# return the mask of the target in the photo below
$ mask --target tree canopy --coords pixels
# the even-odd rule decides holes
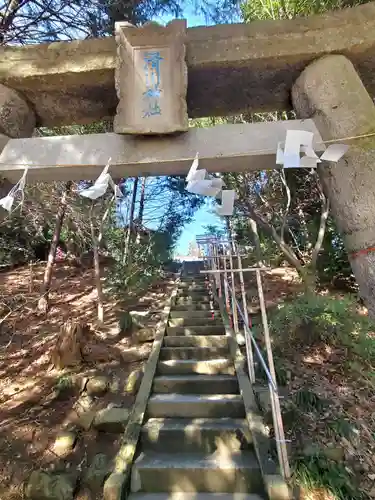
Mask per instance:
[[[192,0],[188,2],[181,0],[50,0],[46,1],[34,0],[1,0],[0,5],[0,43],[5,44],[30,44],[66,40],[83,39],[91,37],[101,37],[113,34],[114,23],[118,21],[128,21],[136,26],[151,20],[156,20],[166,16],[178,18],[183,16],[187,8],[196,13],[204,16],[208,22],[222,22],[232,18],[238,13],[237,0]]]

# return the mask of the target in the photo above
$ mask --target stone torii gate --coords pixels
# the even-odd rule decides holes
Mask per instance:
[[[296,21],[271,21],[186,29],[185,21],[175,21],[164,27],[152,25],[136,28],[120,22],[116,27],[116,38],[55,43],[25,47],[1,48],[0,69],[0,126],[1,138],[0,173],[14,183],[25,166],[29,167],[29,180],[70,180],[96,178],[110,156],[112,161],[111,173],[120,176],[177,174],[186,173],[196,152],[200,153],[202,167],[214,172],[275,168],[276,143],[284,139],[286,130],[292,128],[313,131],[315,151],[324,150],[324,141],[365,136],[347,141],[351,148],[340,162],[318,167],[326,193],[331,199],[332,211],[345,242],[362,297],[366,300],[371,314],[375,317],[375,183],[375,108],[372,98],[375,94],[375,2],[355,8]],[[224,125],[207,129],[188,129],[188,117],[231,115],[245,111],[273,111],[294,108],[300,120],[256,124]],[[114,133],[84,136],[31,138],[35,127],[91,122],[114,117]]]

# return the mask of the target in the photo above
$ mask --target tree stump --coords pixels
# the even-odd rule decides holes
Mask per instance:
[[[61,328],[56,344],[51,355],[51,361],[54,367],[61,370],[62,369],[79,365],[83,363],[84,361],[83,349],[88,340],[89,334],[89,328],[86,324],[74,319],[69,319]]]

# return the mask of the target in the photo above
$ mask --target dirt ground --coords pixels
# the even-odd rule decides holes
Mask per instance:
[[[114,387],[124,387],[129,374],[147,360],[151,344],[133,345],[131,338],[119,335],[118,317],[128,307],[138,306],[146,300],[157,309],[165,298],[168,289],[157,286],[140,299],[129,296],[126,302],[105,301],[105,326],[99,328],[96,321],[96,307],[92,273],[59,263],[55,272],[50,297],[52,306],[47,316],[38,316],[36,309],[44,269],[44,265],[35,265],[32,272],[33,284],[31,289],[31,272],[27,266],[0,274],[0,319],[0,336],[0,500],[17,500],[23,498],[23,484],[33,469],[53,469],[62,465],[54,454],[52,448],[56,435],[70,418],[79,393],[88,377],[95,375],[105,375]],[[100,345],[108,347],[97,361],[74,370],[57,371],[51,367],[50,355],[62,324],[70,317],[79,318],[91,327],[93,351]],[[120,434],[104,434],[91,430],[79,435],[79,442],[70,455],[64,458],[63,465],[67,469],[79,469],[85,466],[96,453],[104,453],[111,459],[118,449]],[[109,392],[95,401],[95,410],[112,405],[131,408],[135,397],[118,390]],[[68,384],[70,389],[62,393],[57,388]],[[78,496],[83,500],[86,496]]]

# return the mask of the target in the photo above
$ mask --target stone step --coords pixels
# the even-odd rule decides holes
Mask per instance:
[[[209,286],[210,284],[209,280],[203,276],[204,277],[195,277],[188,279],[184,279],[179,283],[179,287],[186,288],[193,286],[197,286],[202,287]]]
[[[220,335],[220,336],[225,335],[225,328],[223,324],[206,325],[178,326],[177,327],[167,326],[166,333],[167,336],[185,336]]]
[[[157,492],[196,492],[249,493],[263,493],[262,476],[254,453],[249,451],[224,455],[207,455],[200,453],[194,453],[179,454],[143,453],[138,457],[133,466],[131,483],[132,491]]]
[[[153,389],[153,393],[170,393],[193,394],[238,394],[239,390],[237,377],[232,375],[200,375],[194,374],[192,375],[171,375],[159,376],[154,378]]]
[[[198,418],[221,418],[225,417],[238,418],[245,418],[245,413],[244,404],[241,396],[237,394],[179,394],[174,393],[170,394],[154,394],[149,399],[147,407],[147,416],[157,418],[161,417]]]
[[[263,500],[263,497],[256,494],[236,493],[199,493],[195,492],[193,497],[190,492],[157,493],[132,493],[128,496],[128,500]]]
[[[235,370],[233,361],[226,358],[221,358],[219,359],[202,361],[192,360],[162,360],[158,362],[157,373],[163,375],[168,375],[173,374],[177,375],[190,374],[222,374],[235,375]]]
[[[183,275],[181,281],[181,282],[186,283],[184,282],[199,281],[197,282],[208,280],[208,278],[207,274],[202,274],[198,272],[197,274],[193,275]]]
[[[228,346],[229,341],[229,337],[224,335],[198,335],[194,336],[164,336],[164,345],[167,347],[224,347]]]
[[[162,452],[166,450],[170,453],[181,453],[202,452],[206,453],[223,452],[229,452],[252,449],[252,438],[246,420],[240,419],[223,418],[219,419],[208,418],[204,419],[170,418],[151,418],[145,424],[142,429],[141,440],[142,450],[147,451]]]
[[[168,324],[170,326],[203,326],[218,325],[222,325],[222,318],[219,316],[212,318],[212,316],[208,317],[199,317],[189,316],[187,317],[169,317]]]
[[[209,284],[204,282],[198,283],[190,282],[192,283],[180,283],[178,286],[178,292],[189,291],[198,292],[196,293],[206,292],[209,290],[210,286]]]
[[[198,302],[194,304],[175,304],[173,307],[173,311],[211,311],[212,307],[210,303],[198,303]],[[215,311],[219,311],[217,304],[213,304],[213,310]]]
[[[162,360],[204,360],[215,359],[223,357],[229,355],[229,351],[228,347],[164,347],[161,349],[160,358]]]
[[[197,299],[199,299],[203,296],[204,297],[210,297],[210,291],[206,288],[205,287],[198,290],[180,289],[178,289],[178,291],[177,295],[179,298],[182,297],[189,297]]]
[[[202,310],[193,309],[187,310],[182,310],[173,308],[170,312],[170,318],[204,318],[207,322],[212,321],[212,312],[210,309]],[[214,311],[214,318],[223,321],[219,310]]]
[[[185,305],[206,304],[210,304],[210,300],[213,300],[208,296],[204,296],[196,298],[189,297],[185,296],[186,297],[180,297],[176,296],[175,303],[177,305]]]

